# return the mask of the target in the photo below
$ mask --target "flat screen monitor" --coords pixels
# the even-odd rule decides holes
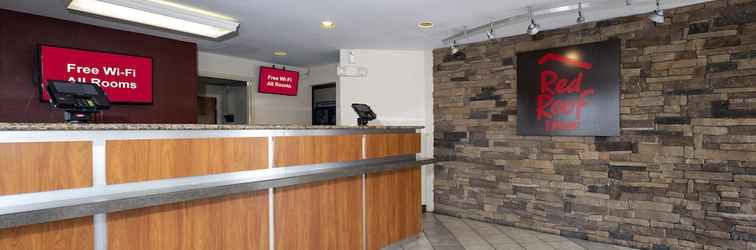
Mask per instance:
[[[299,72],[271,67],[260,67],[258,93],[273,94],[291,96],[297,96],[299,76]]]
[[[100,87],[108,96],[113,103],[131,103],[148,104],[153,102],[153,58],[147,57],[105,52],[43,45],[39,45],[39,84],[41,101],[47,102],[49,98],[46,88],[47,82],[56,80],[94,84]]]

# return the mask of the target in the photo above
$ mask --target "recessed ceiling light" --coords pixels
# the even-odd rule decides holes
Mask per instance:
[[[425,29],[429,29],[433,27],[433,22],[429,21],[420,21],[417,26],[420,28]]]
[[[286,51],[278,50],[279,51],[275,51],[272,53],[276,56],[285,56],[289,54]]]
[[[327,21],[321,21],[320,27],[323,29],[334,29],[336,26],[336,24],[332,21],[325,20]]]

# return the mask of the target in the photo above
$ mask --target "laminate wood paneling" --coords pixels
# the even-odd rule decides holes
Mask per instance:
[[[35,142],[33,143],[0,143],[0,195],[4,195],[88,187],[92,186],[92,142]]]
[[[347,135],[343,136],[308,136],[278,137],[274,138],[275,142],[275,167],[298,165],[359,160],[361,157],[362,140],[361,135]]]
[[[225,249],[268,249],[268,196],[266,191],[180,203],[113,213],[108,215],[108,238],[109,250],[182,250],[191,249],[202,250]]]
[[[371,174],[367,174],[366,183],[367,249],[372,250],[380,249],[390,244],[418,234],[422,231],[421,212],[421,172],[419,167],[413,167],[404,169]]]
[[[377,158],[393,156],[416,154],[420,152],[421,148],[420,143],[420,134],[414,133],[407,133],[403,134],[370,134],[366,136],[366,158]]]
[[[315,249],[346,250],[363,249],[362,185],[361,177],[350,177],[329,181],[295,186],[276,190],[275,195],[275,227],[276,249],[283,250]]]
[[[94,248],[93,235],[93,227],[92,216],[68,220],[41,224],[31,225],[14,228],[0,230],[0,250],[48,250],[52,249],[69,250],[90,250]]]
[[[267,169],[267,138],[214,138],[210,139],[177,139],[129,140],[107,141],[107,176],[108,184],[115,184],[180,177],[197,176],[260,169]]]

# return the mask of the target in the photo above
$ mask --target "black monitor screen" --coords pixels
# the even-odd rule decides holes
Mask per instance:
[[[371,111],[370,107],[366,105],[354,105],[353,107],[359,112],[367,112]]]
[[[82,95],[98,95],[98,92],[95,86],[91,84],[72,83],[68,82],[58,81],[51,81],[50,83],[58,92],[67,94]]]

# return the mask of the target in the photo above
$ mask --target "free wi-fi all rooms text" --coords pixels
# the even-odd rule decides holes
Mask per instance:
[[[103,88],[112,88],[135,89],[137,88],[137,82],[121,81],[107,81],[99,78],[101,74],[103,74],[108,77],[127,77],[134,78],[138,75],[136,69],[128,68],[112,67],[104,66],[100,68],[98,67],[91,67],[78,65],[69,63],[70,64],[66,64],[66,73],[79,75],[77,76],[71,76],[66,80],[74,82],[82,82],[95,84]]]

